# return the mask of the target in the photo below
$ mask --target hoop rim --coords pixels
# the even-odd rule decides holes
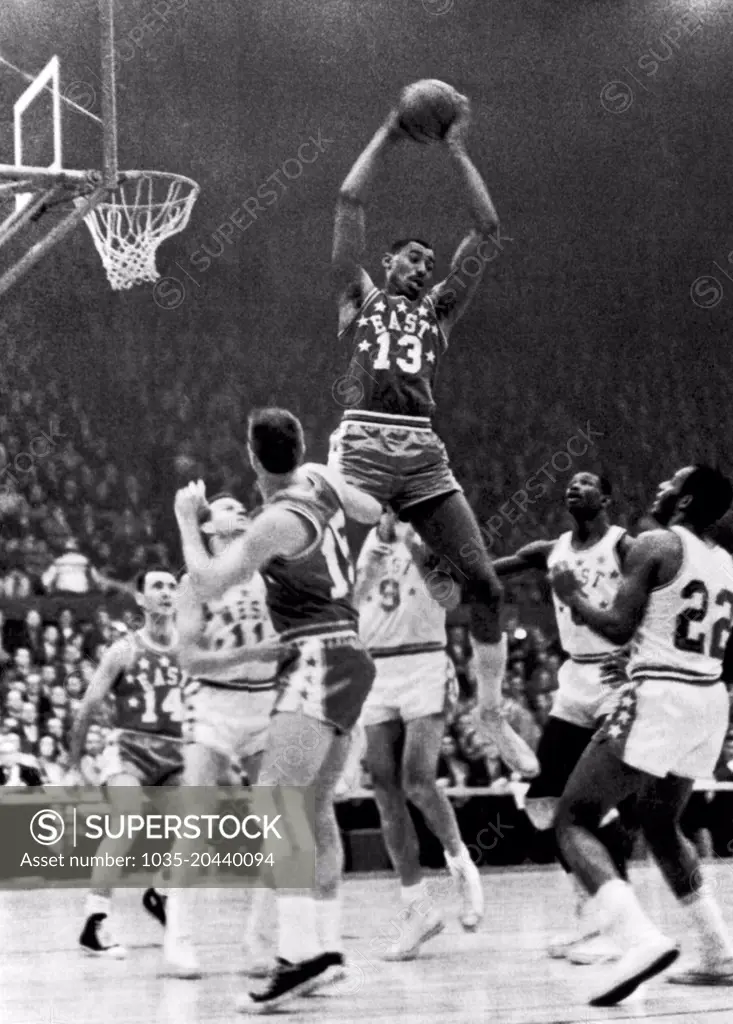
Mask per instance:
[[[166,182],[169,186],[174,183],[180,183],[189,187],[189,191],[183,196],[178,198],[174,202],[194,202],[200,193],[201,187],[195,180],[187,176],[171,172],[156,170],[133,170],[119,172],[119,179],[117,185],[109,189],[105,197],[95,208],[95,212],[104,210],[120,204],[112,198],[119,193],[126,183],[150,179],[158,179]],[[171,204],[166,199],[154,202],[131,203],[128,205],[149,209],[163,208]]]

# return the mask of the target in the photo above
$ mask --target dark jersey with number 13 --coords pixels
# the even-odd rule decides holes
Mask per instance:
[[[309,464],[300,468],[297,480],[271,497],[267,504],[287,508],[308,521],[315,529],[315,538],[307,550],[295,557],[274,559],[262,571],[267,588],[268,605],[274,628],[285,641],[346,631],[357,632],[358,616],[353,604],[354,570],[347,541],[345,512],[335,485],[329,480],[330,472],[326,467]]]

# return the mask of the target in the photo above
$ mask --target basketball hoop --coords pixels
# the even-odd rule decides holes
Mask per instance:
[[[164,240],[185,229],[189,221],[192,209],[200,190],[199,185],[191,179],[177,174],[156,171],[126,172],[123,182],[114,189],[110,198],[100,203],[84,218],[101,258],[113,290],[123,290],[142,283],[156,281],[160,276],[156,266],[156,251]],[[77,206],[84,202],[82,198],[75,198]]]

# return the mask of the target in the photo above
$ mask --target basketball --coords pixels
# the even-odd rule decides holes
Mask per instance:
[[[420,80],[409,85],[402,91],[398,106],[399,122],[402,129],[414,140],[420,142],[442,139],[455,119],[459,108],[459,95],[453,87],[439,80]]]

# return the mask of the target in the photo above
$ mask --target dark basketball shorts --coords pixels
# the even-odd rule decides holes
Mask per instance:
[[[374,663],[355,633],[342,633],[291,640],[293,650],[282,665],[278,682],[279,694],[275,703],[274,712],[298,712],[332,726],[338,734],[349,733],[359,719],[364,703],[371,689],[376,673]]]
[[[597,730],[576,725],[551,716],[546,723],[536,754],[540,764],[540,774],[532,780],[526,795],[526,799],[558,798],[562,795],[571,775],[594,736]]]
[[[405,510],[431,499],[463,490],[452,473],[444,444],[431,428],[427,419],[418,426],[373,422],[367,420],[345,419],[331,436],[329,462],[347,481],[393,509],[405,520]]]
[[[101,784],[105,784],[118,775],[130,775],[136,778],[142,786],[149,787],[178,784],[183,770],[184,741],[175,738],[122,730],[112,734],[102,755],[101,764]]]

